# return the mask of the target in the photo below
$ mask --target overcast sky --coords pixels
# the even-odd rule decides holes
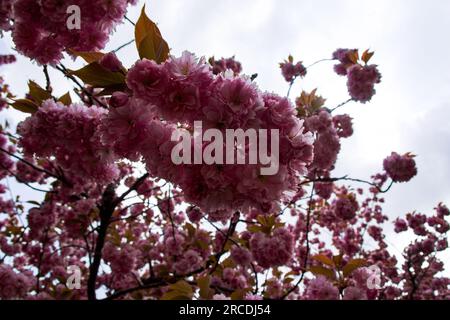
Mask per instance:
[[[404,153],[410,151],[417,155],[419,174],[410,184],[396,185],[386,197],[385,212],[393,218],[416,209],[428,214],[441,200],[450,205],[450,127],[448,123],[450,116],[450,45],[447,34],[450,29],[450,0],[376,0],[326,0],[166,0],[162,1],[147,1],[147,13],[157,23],[176,56],[188,49],[200,56],[235,56],[242,63],[246,74],[259,73],[257,81],[262,89],[286,95],[287,86],[280,74],[278,64],[290,54],[307,65],[317,60],[330,57],[332,52],[339,46],[375,50],[373,62],[379,65],[383,79],[372,102],[366,105],[351,104],[342,109],[354,118],[355,135],[344,143],[335,175],[347,174],[359,178],[367,178],[381,169],[383,159],[393,151]],[[293,94],[298,94],[301,89],[310,90],[318,87],[321,94],[328,99],[327,104],[332,107],[347,99],[345,79],[333,74],[331,62],[325,62],[310,69],[308,76],[294,87]],[[44,85],[42,70],[24,58],[19,58],[18,63],[0,69],[15,94],[25,94],[27,78],[31,78]],[[118,27],[107,48],[113,49],[133,38],[133,27],[127,23]],[[120,57],[128,67],[137,59],[136,48],[132,45],[118,52]],[[71,84],[52,70],[51,76],[56,92],[64,94]],[[11,52],[11,39],[7,35],[0,43],[1,52]],[[136,22],[143,0],[139,5],[131,9],[128,16]],[[10,120],[19,121],[24,116],[16,113]],[[67,60],[64,64],[71,66],[73,61]]]

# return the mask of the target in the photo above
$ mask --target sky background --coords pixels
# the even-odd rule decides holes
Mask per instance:
[[[183,50],[189,50],[200,56],[228,57],[234,54],[243,65],[246,74],[259,73],[257,81],[261,89],[285,95],[289,87],[280,74],[278,64],[290,54],[307,65],[324,58],[329,58],[336,48],[345,47],[375,50],[375,55],[371,62],[378,64],[383,77],[372,102],[364,105],[351,103],[340,111],[348,113],[354,118],[355,135],[343,143],[335,176],[346,175],[356,178],[369,179],[370,175],[381,170],[383,159],[393,151],[401,153],[412,152],[417,155],[419,174],[411,183],[395,185],[386,196],[385,213],[393,219],[414,210],[429,214],[440,201],[450,205],[450,125],[450,45],[447,34],[450,29],[450,0],[379,0],[375,2],[366,0],[165,0],[161,1],[147,1],[147,15],[158,24],[174,55],[180,55]],[[310,69],[307,77],[294,86],[291,97],[303,90],[317,89],[327,99],[327,106],[333,107],[348,99],[346,80],[332,73],[333,62],[324,62]],[[18,57],[18,63],[0,69],[13,92],[22,97],[26,90],[27,79],[31,78],[44,85],[45,81],[41,68],[24,58]],[[127,22],[118,27],[107,48],[112,50],[133,38],[133,27]],[[50,74],[55,92],[62,95],[72,87],[55,69]],[[135,46],[131,45],[117,53],[128,68],[138,58]],[[11,40],[8,34],[0,43],[0,53],[13,53]],[[128,18],[136,22],[144,0],[129,10]],[[390,243],[399,249],[410,239],[392,235]],[[7,117],[13,124],[25,118],[22,113],[9,112]],[[80,64],[67,59],[64,63],[69,67]],[[27,190],[22,197],[31,199],[34,195]]]

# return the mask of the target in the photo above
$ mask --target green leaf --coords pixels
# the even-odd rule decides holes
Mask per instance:
[[[15,100],[12,104],[9,104],[15,109],[25,113],[29,113],[32,114],[37,111],[39,107],[36,103],[31,100],[27,99],[17,99],[19,100]]]
[[[185,227],[188,232],[189,237],[194,238],[195,232],[196,234],[196,229],[192,224],[188,223],[187,224],[186,222]]]
[[[141,59],[145,58],[153,60],[159,64],[163,62],[168,58],[170,49],[167,43],[163,38],[161,34],[159,29],[155,23],[148,18],[145,12],[145,5],[143,6],[140,17],[137,22],[135,28],[135,39],[136,45],[139,55]]]
[[[91,85],[95,87],[100,87],[102,88],[115,85],[120,85],[125,83],[125,77],[123,73],[117,72],[112,72],[104,68],[97,62],[93,62],[88,65],[80,69],[75,71],[71,70],[70,73],[76,76],[82,80],[86,84]]]
[[[335,256],[334,255],[333,260],[335,265],[338,270],[340,270],[342,266],[343,256],[344,255],[340,254]]]
[[[357,269],[358,269],[365,266],[367,264],[366,260],[362,259],[353,259],[346,264],[343,269],[343,273],[344,277],[351,275],[351,273]]]
[[[180,292],[174,291],[168,291],[163,295],[161,299],[164,300],[191,300],[191,297],[178,293]]]
[[[260,226],[256,225],[249,225],[247,228],[248,231],[252,233],[257,233],[261,231],[262,230]]]
[[[35,82],[31,80],[29,80],[28,84],[29,90],[29,94],[36,102],[36,103],[40,105],[44,101],[48,99],[51,99],[52,97],[51,93],[41,87]]]
[[[287,277],[283,279],[283,283],[286,284],[292,283],[291,282],[295,279],[291,277]]]
[[[90,64],[90,63],[99,61],[105,54],[101,52],[81,52],[70,50],[69,52],[73,55],[83,58],[86,62]]]
[[[313,273],[314,275],[319,276],[317,275],[322,275],[326,277],[331,280],[335,280],[335,273],[333,270],[320,266],[311,266],[309,269],[309,271]]]
[[[374,54],[374,52],[371,52],[367,49],[362,55],[361,60],[365,62],[367,64],[373,56]]]
[[[225,268],[235,268],[236,266],[236,265],[232,258],[231,257],[227,257],[222,263],[222,267]]]
[[[320,262],[324,264],[329,266],[334,267],[335,265],[332,259],[331,259],[325,255],[316,255],[312,257],[312,259]]]
[[[181,293],[187,294],[189,295],[193,293],[191,285],[189,285],[186,281],[182,280],[180,280],[174,284],[170,285],[170,287],[172,290],[176,290],[180,292]]]
[[[57,100],[67,106],[71,104],[72,104],[72,100],[70,94],[70,92],[68,92],[61,97]]]
[[[245,291],[241,289],[238,289],[234,291],[230,296],[231,300],[244,300],[245,293],[246,293]]]
[[[170,290],[163,295],[162,300],[188,300],[192,299],[193,293],[192,287],[186,281],[182,280],[181,280],[169,286]]]
[[[200,297],[206,299],[210,299],[212,296],[214,292],[213,291],[210,287],[210,283],[211,277],[208,275],[204,276],[197,279],[197,285],[198,283]]]

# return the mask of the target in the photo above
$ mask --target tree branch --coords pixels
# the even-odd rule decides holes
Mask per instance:
[[[97,237],[97,240],[95,248],[93,261],[89,268],[88,289],[87,287],[88,297],[89,300],[96,300],[96,282],[98,274],[99,267],[102,259],[102,251],[104,246],[108,228],[110,220],[113,214],[115,207],[115,203],[114,199],[115,195],[115,190],[114,185],[110,184],[103,193],[101,205],[99,206],[100,212],[100,217],[101,221]]]

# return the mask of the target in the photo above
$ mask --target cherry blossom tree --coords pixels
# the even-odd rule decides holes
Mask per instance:
[[[186,51],[179,57],[173,56],[158,27],[147,16],[144,8],[135,26],[135,42],[140,58],[130,69],[124,67],[115,52],[101,53],[117,23],[134,23],[126,17],[127,7],[136,1],[70,0],[8,0],[2,2],[0,10],[0,29],[11,34],[17,51],[42,67],[47,82],[42,86],[30,80],[26,97],[15,97],[6,83],[8,79],[1,78],[0,112],[7,114],[12,107],[30,115],[14,129],[4,120],[0,132],[0,299],[239,299],[254,300],[271,299],[362,300],[371,299],[450,299],[450,279],[443,275],[445,266],[438,256],[448,248],[449,210],[442,202],[428,215],[413,211],[391,222],[383,212],[384,193],[413,179],[417,173],[414,154],[394,152],[380,163],[380,172],[361,178],[334,175],[334,170],[341,148],[341,141],[354,135],[351,115],[339,112],[349,103],[369,103],[382,77],[377,65],[372,64],[373,52],[339,48],[327,60],[335,61],[334,72],[347,79],[349,99],[338,106],[328,106],[318,91],[302,92],[291,100],[291,88],[295,81],[306,81],[308,72],[316,63],[307,66],[290,56],[279,65],[289,90],[286,96],[264,91],[256,83],[256,75],[244,75],[242,64],[234,58],[204,59]],[[276,130],[279,167],[275,175],[261,175],[262,163],[173,163],[173,150],[180,141],[172,139],[175,133],[183,131],[190,149],[207,153],[214,141],[204,141],[198,146],[193,132],[196,121],[202,121],[203,129],[225,134],[227,130]],[[401,253],[393,252],[387,242],[386,223],[394,223],[396,233],[409,232],[412,242]],[[67,78],[68,93],[60,97],[54,96],[47,68],[55,68]],[[43,195],[31,202],[13,196],[12,180],[23,186]],[[65,55],[85,60],[85,67],[71,71],[60,62]],[[81,29],[66,27],[68,19],[74,18],[68,6],[78,6]],[[232,161],[240,152],[249,157],[249,143],[233,144]],[[0,64],[14,63],[15,56],[2,55]],[[225,145],[213,148],[216,155]]]

